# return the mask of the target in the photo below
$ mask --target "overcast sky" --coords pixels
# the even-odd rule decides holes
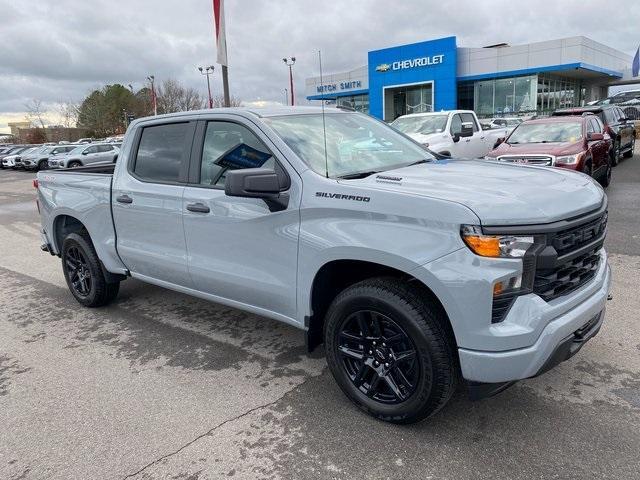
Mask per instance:
[[[583,35],[632,55],[640,42],[640,0],[615,0],[615,8],[603,8],[606,2],[583,0],[540,1],[370,0],[329,1],[311,0],[226,0],[227,38],[229,52],[231,93],[246,102],[283,102],[283,88],[288,87],[288,71],[282,61],[282,56],[297,56],[294,77],[298,102],[304,103],[304,78],[318,74],[317,50],[322,49],[324,70],[328,74],[365,64],[368,50],[454,35],[458,37],[458,46],[476,47],[503,42],[519,44],[578,35]],[[205,91],[206,83],[195,67],[216,62],[211,0],[0,0],[0,131],[7,131],[6,122],[24,119],[25,103],[34,97],[53,109],[56,102],[79,101],[94,88],[117,82],[139,89],[151,73],[159,80],[171,77]],[[217,66],[213,81],[214,94],[221,93],[221,80]]]

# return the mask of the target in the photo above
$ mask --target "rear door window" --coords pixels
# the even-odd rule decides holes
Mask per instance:
[[[133,173],[143,181],[165,183],[176,183],[181,181],[181,171],[188,159],[193,135],[193,127],[188,123],[174,123],[170,124],[156,125],[143,128],[140,138],[133,168]]]

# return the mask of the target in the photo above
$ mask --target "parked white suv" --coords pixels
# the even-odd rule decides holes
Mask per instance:
[[[402,116],[392,122],[391,126],[433,151],[442,154],[456,158],[481,158],[491,151],[499,138],[505,138],[508,133],[506,129],[497,129],[489,131],[482,130],[475,112],[468,110],[452,110],[448,111],[411,114]]]

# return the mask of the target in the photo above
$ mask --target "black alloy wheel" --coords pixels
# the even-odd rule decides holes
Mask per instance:
[[[339,387],[357,407],[378,419],[399,424],[415,423],[434,414],[448,402],[457,386],[459,377],[457,347],[446,316],[443,311],[418,284],[412,284],[403,279],[388,277],[377,277],[361,281],[346,288],[333,300],[325,316],[324,329],[325,354],[329,368]]]
[[[82,297],[86,297],[91,293],[92,279],[91,272],[87,260],[80,249],[77,247],[71,247],[66,252],[65,260],[66,272],[70,284],[75,293]]]
[[[386,315],[370,310],[361,310],[346,318],[338,332],[337,348],[342,361],[342,366],[355,387],[373,400],[386,404],[398,404],[409,398],[415,391],[420,376],[420,367],[415,346],[407,334],[399,325]]]
[[[105,305],[114,300],[118,294],[120,279],[105,272],[88,234],[83,233],[70,233],[63,242],[61,254],[62,266],[66,282],[74,298],[82,305],[86,307],[97,307]]]

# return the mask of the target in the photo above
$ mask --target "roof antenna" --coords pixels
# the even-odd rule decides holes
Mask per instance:
[[[325,102],[324,98],[321,98],[322,118],[323,127],[324,145],[325,167],[325,174],[326,178],[329,178],[328,171],[328,166],[327,143],[326,133],[325,112]],[[324,95],[323,83],[322,70],[322,63],[321,52],[322,51],[318,50],[319,65],[320,71],[320,83],[321,91]]]

